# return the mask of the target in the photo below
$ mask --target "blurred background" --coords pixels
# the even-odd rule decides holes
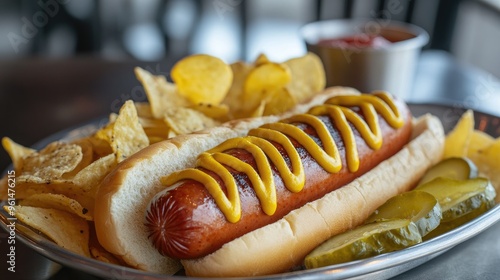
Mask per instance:
[[[297,31],[305,23],[322,19],[347,18],[378,18],[411,22],[424,28],[432,36],[427,48],[450,51],[461,60],[471,63],[500,76],[500,57],[496,53],[500,32],[500,0],[341,0],[250,0],[77,0],[1,0],[0,5],[0,57],[4,60],[15,60],[33,56],[56,58],[90,55],[112,60],[134,59],[154,62],[170,57],[179,57],[192,53],[209,53],[230,62],[239,59],[251,60],[264,51],[271,59],[280,60],[303,54],[305,47]]]
[[[478,89],[475,85],[465,91],[460,81],[469,79],[456,72],[463,67],[471,67],[486,74],[486,82],[495,85],[493,91],[497,92],[496,83],[490,82],[500,76],[500,56],[497,49],[500,44],[500,0],[322,0],[318,1],[304,0],[121,0],[0,0],[0,136],[7,136],[24,145],[32,145],[38,140],[64,128],[75,126],[117,110],[126,99],[146,100],[144,92],[133,74],[133,67],[140,66],[156,74],[168,75],[170,67],[181,57],[194,53],[207,53],[221,58],[227,62],[255,59],[259,53],[264,52],[273,60],[280,61],[306,53],[305,45],[298,32],[299,27],[311,21],[342,18],[369,18],[410,22],[423,28],[430,34],[430,40],[423,52],[432,52],[423,63],[428,67],[419,74],[435,75],[428,70],[444,67],[456,76],[441,73],[440,86],[450,85],[460,99]],[[420,95],[425,91],[435,91],[440,88],[426,86],[430,81],[418,79]],[[0,165],[3,171],[9,161],[2,149]],[[433,62],[445,59],[448,65]]]

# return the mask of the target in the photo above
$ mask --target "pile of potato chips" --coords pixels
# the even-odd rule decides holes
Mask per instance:
[[[497,193],[500,193],[500,143],[500,137],[494,138],[482,131],[474,129],[474,115],[472,111],[468,110],[463,114],[453,130],[448,133],[446,137],[444,158],[455,157],[466,157],[472,160],[478,168],[480,175],[489,178],[495,188]],[[498,204],[500,201],[500,196],[497,196],[496,201]]]
[[[96,237],[93,223],[95,197],[102,180],[120,162],[150,144],[170,138],[176,135],[189,133],[217,125],[228,120],[281,113],[304,101],[323,89],[325,85],[325,74],[319,58],[312,53],[281,63],[272,62],[263,54],[253,63],[238,62],[228,65],[219,59],[208,55],[195,55],[184,58],[173,67],[171,73],[173,84],[163,76],[156,76],[140,68],[135,68],[135,74],[143,86],[148,98],[148,103],[126,101],[117,114],[111,114],[108,123],[90,136],[68,142],[58,141],[51,143],[39,151],[19,145],[7,137],[2,138],[2,145],[11,157],[16,175],[15,197],[17,206],[4,205],[4,210],[17,217],[19,221],[53,240],[57,244],[75,253],[107,262],[125,265],[122,261],[101,247]],[[7,176],[0,180],[0,200],[7,200]]]
[[[94,201],[100,183],[104,178],[118,163],[134,153],[149,145],[149,140],[141,125],[133,101],[127,101],[122,107],[119,112],[107,125],[88,137],[69,142],[58,141],[51,143],[39,151],[24,147],[6,137],[2,139],[2,144],[11,157],[16,174],[15,198],[18,203],[15,207],[4,206],[4,210],[16,216],[20,222],[41,232],[53,240],[59,245],[71,251],[88,257],[101,258],[106,255],[108,260],[119,264],[119,260],[104,250],[93,236]],[[7,198],[6,182],[2,182],[0,191],[2,200]]]
[[[145,89],[149,103],[136,103],[140,120],[151,143],[157,142],[179,134],[189,133],[206,128],[216,126],[221,123],[229,120],[267,115],[280,114],[305,101],[325,88],[325,75],[323,66],[319,58],[311,52],[301,57],[291,59],[282,63],[272,62],[264,55],[260,55],[252,64],[240,61],[228,65],[216,58],[206,55],[193,55],[182,60],[173,67],[171,73],[173,83],[168,82],[164,76],[155,76],[139,67],[135,69],[136,76]]]

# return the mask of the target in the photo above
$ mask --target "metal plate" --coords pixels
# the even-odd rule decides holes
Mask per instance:
[[[497,205],[486,213],[472,221],[454,230],[428,241],[419,244],[406,249],[358,261],[309,270],[302,270],[270,276],[263,277],[243,278],[244,279],[358,279],[364,278],[377,279],[386,279],[400,274],[418,266],[444,253],[454,247],[465,242],[489,228],[500,220],[500,205]],[[117,279],[186,279],[182,274],[171,276],[160,275],[141,271],[134,269],[105,263],[77,255],[65,250],[38,234],[18,224],[16,228],[16,238],[32,250],[59,264],[99,277]],[[453,127],[464,111],[464,109],[441,105],[419,104],[411,104],[413,115],[418,116],[429,112],[440,118],[447,131]],[[41,141],[34,146],[40,148],[55,140],[62,139],[72,139],[91,134],[97,127],[97,122],[93,122],[88,125],[58,133]],[[500,117],[490,115],[479,112],[475,112],[476,127],[495,137],[500,136]],[[6,215],[3,211],[0,216],[0,226],[7,231],[7,220]],[[500,226],[493,229],[499,231],[495,236],[500,236]],[[47,265],[53,265],[48,261]]]

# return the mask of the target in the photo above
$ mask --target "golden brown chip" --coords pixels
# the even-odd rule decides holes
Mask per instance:
[[[68,212],[54,209],[48,209],[26,206],[15,206],[15,215],[18,220],[26,225],[39,231],[51,239],[57,244],[62,247],[77,254],[90,257],[88,245],[89,243],[89,230],[88,223],[86,220]]]
[[[93,217],[89,215],[88,210],[82,206],[79,202],[73,199],[61,194],[45,193],[40,194],[36,194],[29,197],[20,201],[19,205],[23,206],[27,206],[43,208],[55,209],[68,212],[76,215],[88,221],[92,221]]]
[[[283,63],[288,66],[291,72],[291,80],[287,87],[288,90],[298,103],[304,102],[325,88],[326,82],[325,70],[319,57],[312,53],[307,53],[305,56],[294,58]]]
[[[80,146],[82,150],[82,159],[79,164],[75,167],[75,169],[70,172],[64,174],[63,177],[65,179],[70,179],[72,178],[79,172],[84,168],[93,162],[94,158],[94,155],[93,146],[89,138],[83,138],[72,142],[72,144],[75,144]]]
[[[91,256],[95,259],[101,261],[108,263],[126,266],[126,264],[117,256],[109,252],[105,249],[102,246],[99,242],[95,231],[95,227],[93,223],[90,223],[89,226],[90,234],[89,247]]]
[[[165,140],[169,138],[165,138],[156,136],[148,136],[148,137],[150,144],[152,144],[160,142]]]
[[[94,154],[94,158],[95,157],[99,158],[110,154],[113,153],[110,143],[105,140],[104,140],[93,135],[94,136],[89,137],[88,139],[92,145]]]
[[[121,162],[129,156],[149,145],[149,141],[146,134],[139,121],[133,101],[129,100],[123,105],[119,112],[119,115],[114,123],[112,131],[111,144],[113,151],[116,155],[118,163]]]
[[[443,158],[456,157],[463,157],[467,156],[467,152],[470,141],[474,128],[474,116],[472,110],[467,110],[461,117],[456,125],[446,136],[445,142],[445,146]]]
[[[479,149],[475,154],[471,154],[470,158],[477,166],[479,170],[480,174],[489,178],[493,186],[495,187],[497,194],[500,193],[500,160],[499,162],[500,154],[500,136],[493,143],[482,149]],[[500,195],[497,195],[496,200],[497,203],[500,203]]]
[[[56,141],[46,146],[45,148],[38,152],[31,153],[23,159],[23,166],[21,174],[24,175],[28,175],[50,180],[55,179],[60,179],[64,173],[70,172],[75,169],[82,159],[83,158],[82,149],[79,145]]]
[[[197,54],[183,58],[174,65],[171,71],[171,75],[172,79],[177,86],[178,92],[189,100],[194,104],[202,103],[202,102],[216,105],[220,104],[226,95],[232,83],[233,75],[230,67],[220,59],[209,55],[201,54]]]
[[[261,53],[262,54],[259,54],[257,58],[256,58],[254,62],[254,66],[259,66],[263,64],[271,62],[265,54]]]
[[[116,165],[116,159],[112,153],[95,161],[91,164],[82,170],[74,177],[73,182],[76,185],[81,187],[82,189],[90,191],[96,188],[102,180]]]
[[[207,117],[203,114],[197,111],[187,108],[172,108],[167,111],[165,117],[165,121],[169,127],[171,127],[174,132],[178,134],[186,134],[201,130],[207,128],[216,126],[220,123],[212,119]]]
[[[134,104],[136,108],[138,116],[141,118],[153,119],[154,117],[151,108],[150,104],[146,102],[134,102]]]
[[[12,161],[15,170],[19,172],[22,168],[23,162],[23,158],[35,152],[36,152],[36,150],[29,148],[23,146],[16,143],[9,138],[7,137],[3,137],[2,140],[2,144],[4,148],[9,155]]]
[[[151,139],[151,137],[158,137],[163,139],[167,139],[169,134],[170,129],[164,121],[163,119],[155,119],[143,118],[139,118],[139,120],[147,136]]]
[[[471,136],[469,146],[468,144],[467,156],[470,157],[474,156],[482,150],[483,150],[493,144],[495,140],[493,137],[482,131],[476,130],[474,130]]]
[[[8,181],[7,174],[0,179],[0,200],[7,200],[8,198]]]
[[[115,122],[118,116],[118,114],[114,113],[110,113],[109,116],[109,123],[111,124]]]
[[[265,108],[263,114],[267,116],[268,115],[277,115],[285,112],[293,108],[296,104],[295,98],[290,93],[287,88],[281,88],[269,93],[266,97],[266,103]]]
[[[232,119],[240,117],[241,112],[244,108],[243,104],[244,84],[247,76],[253,68],[253,66],[247,63],[240,61],[230,64],[233,75],[233,79],[232,84],[225,98],[222,103],[228,105],[230,112],[230,118]]]
[[[291,81],[291,74],[287,65],[275,63],[266,63],[255,68],[248,74],[244,83],[244,93],[241,101],[243,106],[243,111],[247,111],[255,109],[260,104],[263,99],[264,101],[269,93],[285,87]]]
[[[94,211],[95,197],[98,191],[100,184],[106,175],[117,165],[115,154],[110,154],[95,161],[77,174],[74,178],[72,183],[78,188],[72,192],[68,192],[67,190],[60,190],[59,192],[75,199],[84,207],[88,210],[90,216],[94,216]]]
[[[158,119],[162,119],[166,109],[174,107],[182,107],[190,105],[190,102],[183,96],[178,93],[176,85],[168,82],[164,76],[155,76],[142,68],[136,67],[135,72],[137,79],[140,81],[144,88],[151,108],[151,112],[154,118]]]
[[[260,117],[264,115],[264,113],[266,106],[267,103],[264,99],[259,105],[257,108],[252,111],[248,112],[244,112],[245,117],[253,118],[256,117]]]
[[[206,116],[213,119],[220,121],[227,121],[228,119],[229,107],[225,104],[216,105],[207,103],[198,103],[200,104],[193,105],[188,108],[193,109],[202,113]]]
[[[19,175],[16,179],[16,186],[19,184],[26,184],[24,183],[33,184],[59,184],[72,183],[71,179],[56,179],[42,178],[40,177],[27,174]]]
[[[111,121],[106,125],[94,133],[93,138],[105,141],[106,143],[110,143],[111,142],[113,126],[114,126],[114,119],[113,121],[109,120]]]

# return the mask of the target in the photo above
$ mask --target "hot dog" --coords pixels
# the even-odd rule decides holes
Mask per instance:
[[[274,122],[284,117],[299,113],[303,113],[313,106],[321,104],[330,97],[340,94],[358,94],[356,90],[343,87],[333,87],[317,94],[314,98],[303,104],[298,105],[288,112],[280,116],[269,116],[228,122],[218,127],[187,135],[181,135],[166,141],[156,143],[131,156],[119,164],[102,182],[96,197],[95,208],[96,213],[95,222],[96,232],[100,243],[110,252],[121,257],[128,265],[143,270],[167,274],[173,274],[181,268],[179,261],[161,255],[149,240],[147,234],[147,228],[143,222],[145,209],[153,196],[165,188],[160,182],[160,178],[175,171],[195,165],[197,155],[213,147],[230,138],[246,135],[249,130],[266,123]]]
[[[328,99],[324,105],[312,108],[309,112],[321,114],[309,120],[310,114],[285,120],[290,126],[290,131],[286,131],[282,123],[262,126],[249,132],[249,136],[230,140],[234,145],[226,141],[215,149],[233,157],[234,161],[226,160],[227,164],[242,162],[249,164],[252,169],[262,174],[267,166],[272,174],[272,179],[265,183],[275,194],[277,205],[267,213],[263,210],[272,198],[268,197],[258,198],[254,187],[257,182],[250,180],[248,173],[225,165],[235,180],[241,202],[241,218],[232,222],[221,210],[216,201],[204,184],[189,177],[184,183],[172,190],[166,190],[155,197],[147,211],[146,219],[152,241],[160,252],[173,258],[186,259],[198,258],[209,254],[220,248],[224,244],[248,232],[279,220],[288,213],[350,182],[373,168],[377,164],[395,154],[408,142],[411,134],[411,114],[407,106],[400,100],[395,101],[383,92],[375,95],[349,96],[338,96]],[[303,165],[293,170],[304,176],[303,186],[298,190],[293,190],[294,182],[290,182],[288,188],[284,182],[285,174],[293,169],[291,162],[293,152],[301,158],[296,162]],[[332,154],[338,155],[339,171],[331,167],[337,162],[318,163],[319,156],[313,154],[318,151],[328,150],[328,137],[320,137],[321,132],[332,137],[332,143],[336,143]],[[266,153],[266,158],[258,166],[256,158],[258,150],[249,152],[256,147],[243,141],[252,141],[263,148],[270,144],[279,153],[271,154],[273,149]],[[227,195],[228,188],[221,177],[221,172],[207,170],[212,166],[201,167],[198,169],[214,178]],[[292,133],[294,127],[306,134],[298,133],[296,137],[304,136],[302,142],[285,133]],[[313,127],[314,119],[325,126],[325,130]],[[287,163],[285,169],[278,170],[280,157]],[[276,141],[291,143],[289,151]],[[353,137],[355,147],[349,147],[348,137]],[[342,129],[342,124],[354,124],[351,129]],[[350,115],[350,121],[338,122]],[[314,144],[304,141],[309,138],[314,139]],[[356,164],[348,162],[348,154]],[[377,133],[380,138],[377,142],[373,139]],[[332,108],[344,110],[328,112]],[[367,122],[372,122],[372,127],[368,128]],[[352,106],[341,106],[352,102]],[[359,132],[366,128],[364,135]],[[362,110],[357,107],[365,105]],[[275,130],[281,128],[282,132]],[[212,165],[218,164],[212,161]]]
[[[295,182],[291,192],[281,175],[284,168],[293,171],[293,157],[281,141],[253,128],[291,116],[294,113],[303,113],[346,89],[329,89],[307,104],[299,107],[285,116],[250,120],[245,123],[232,123],[213,131],[183,137],[148,147],[125,161],[102,183],[95,209],[101,214],[96,220],[96,229],[100,243],[108,250],[121,256],[129,264],[142,269],[158,272],[171,273],[177,268],[173,259],[180,257],[188,275],[211,276],[229,276],[260,275],[285,271],[298,264],[307,253],[331,235],[342,232],[359,224],[375,209],[391,196],[411,188],[426,169],[440,158],[443,144],[443,133],[440,121],[429,116],[412,125],[410,113],[401,100],[395,101],[403,124],[398,129],[391,126],[385,118],[376,114],[380,124],[380,133],[383,144],[377,148],[366,144],[366,136],[360,136],[357,128],[349,122],[360,161],[356,168],[355,160],[344,158],[349,149],[334,128],[339,124],[328,123],[328,118],[320,117],[319,121],[325,124],[328,133],[337,144],[340,168],[328,171],[311,152],[311,146],[298,137],[288,137],[302,164],[305,177],[303,185]],[[190,172],[182,172],[183,168],[196,166],[196,156],[206,150],[210,150],[229,138],[245,136],[249,130],[251,135],[270,138],[270,143],[283,158],[284,164],[270,161],[270,177],[276,186],[276,206],[262,206],[261,201],[249,187],[259,183],[242,173],[240,164],[226,168],[230,175],[238,173],[236,186],[243,186],[240,211],[234,212],[223,210],[198,180],[186,180]],[[164,221],[165,199],[186,200],[187,194],[202,201],[204,214],[193,216],[198,219],[204,219],[208,229],[216,232],[217,238],[205,243],[206,232],[192,231],[193,235],[200,234],[203,246],[189,248],[195,241],[184,243],[188,250],[179,250],[177,255],[162,249],[161,232],[155,232],[159,222]],[[213,163],[210,153],[232,155],[242,160],[253,170],[259,169],[255,155],[238,146],[204,154],[197,170],[208,175],[225,191],[228,184],[228,178],[217,174],[206,161]],[[297,126],[303,131],[319,146],[318,150],[324,148],[324,140],[318,131],[303,124]],[[188,208],[173,207],[183,214],[171,216],[178,221],[190,216],[182,212]],[[162,191],[161,179],[167,185],[174,184],[175,188],[169,187],[170,191]],[[170,254],[173,258],[161,256],[154,244],[155,238],[159,251]],[[232,164],[223,160],[225,156],[217,155],[212,159],[221,159],[226,166]],[[189,231],[180,230],[182,236],[189,237]],[[291,125],[301,122],[297,119],[291,118]],[[350,106],[353,111],[358,112],[360,106]],[[361,119],[365,121],[365,113],[361,113]],[[247,227],[244,231],[237,227]]]

